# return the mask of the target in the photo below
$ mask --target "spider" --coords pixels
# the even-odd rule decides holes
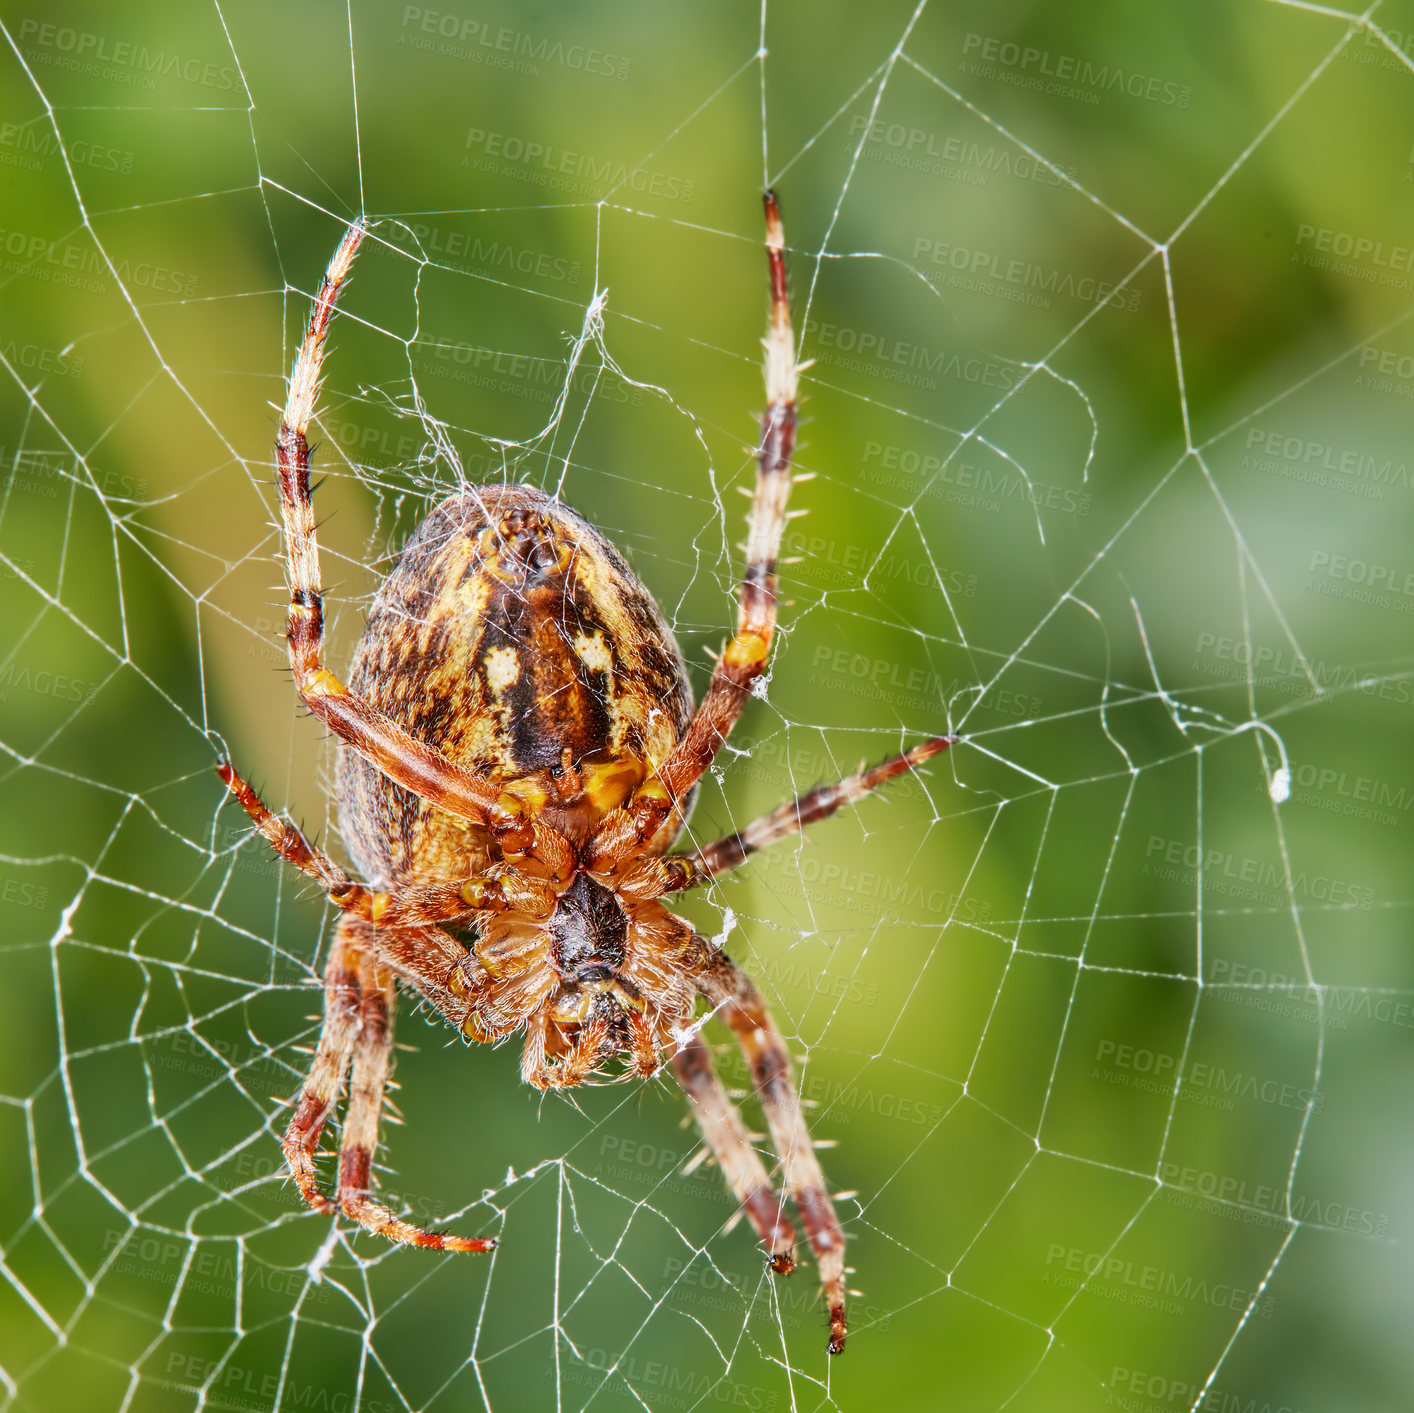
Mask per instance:
[[[298,697],[338,737],[337,796],[340,836],[365,883],[356,882],[291,824],[274,816],[228,761],[217,765],[222,779],[277,854],[316,880],[341,912],[324,975],[324,1021],[311,1067],[282,1141],[290,1173],[305,1203],[396,1241],[446,1251],[489,1252],[497,1239],[432,1233],[404,1221],[371,1194],[371,1169],[391,1060],[395,982],[411,987],[471,1041],[496,1042],[523,1032],[522,1078],[542,1090],[577,1086],[619,1058],[628,1073],[649,1078],[669,1059],[711,1152],[778,1274],[793,1270],[796,1231],[701,1039],[700,998],[733,1030],[749,1065],[780,1168],[814,1257],[829,1315],[829,1352],[846,1342],[844,1236],[804,1121],[786,1045],[756,986],[724,951],[665,908],[662,899],[725,874],[756,851],[838,811],[953,743],[939,736],[860,773],[811,790],[734,833],[687,852],[667,853],[686,821],[697,783],[720,749],[767,664],[777,616],[777,573],[797,423],[797,379],[779,208],[770,191],[764,194],[770,297],[764,366],[767,396],[736,625],[696,712],[681,651],[653,598],[605,536],[568,506],[525,484],[484,485],[446,498],[421,522],[374,599],[345,685],[322,662],[323,606],[307,443],[331,318],[367,228],[361,219],[348,228],[328,265],[293,368],[275,450],[289,579],[288,650]],[[319,1190],[314,1154],[349,1075],[334,1197]]]

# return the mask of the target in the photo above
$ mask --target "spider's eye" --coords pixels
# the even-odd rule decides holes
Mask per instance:
[[[555,545],[547,540],[540,540],[533,547],[529,556],[529,563],[531,568],[540,572],[548,571],[558,563],[559,555]]]

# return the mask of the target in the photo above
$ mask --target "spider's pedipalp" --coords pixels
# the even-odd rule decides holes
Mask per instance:
[[[576,1040],[567,1047],[557,1047],[558,1059],[551,1059],[544,1031],[553,1026],[548,1016],[542,1024],[544,1028],[538,1040],[533,1039],[536,1027],[533,1021],[528,1029],[527,1039],[522,1061],[522,1073],[527,1082],[540,1089],[565,1089],[577,1086],[596,1070],[606,1054],[606,1046],[610,1036],[610,1025],[603,1013],[592,1015],[580,1029]]]

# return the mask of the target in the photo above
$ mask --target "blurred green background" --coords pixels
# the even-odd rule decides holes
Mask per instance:
[[[901,1408],[1382,1410],[1408,1406],[1414,979],[1409,953],[1411,400],[1414,396],[1414,4],[1377,6],[1374,29],[1278,4],[629,5],[44,5],[4,0],[0,95],[0,943],[0,1378],[11,1409]],[[310,295],[348,218],[374,222],[332,341],[317,458],[331,666],[347,663],[372,588],[432,498],[503,475],[558,489],[623,547],[677,629],[699,690],[732,617],[766,305],[759,188],[781,192],[807,395],[782,631],[770,681],[701,797],[691,833],[711,839],[813,784],[951,727],[964,739],[930,768],[683,905],[757,975],[788,1035],[852,1244],[853,1338],[831,1363],[811,1265],[773,1283],[667,1081],[544,1099],[519,1084],[515,1047],[472,1051],[406,1003],[381,1190],[414,1220],[505,1237],[494,1260],[397,1250],[301,1209],[282,1175],[277,1141],[313,1042],[330,913],[227,809],[212,764],[224,752],[337,853],[329,741],[296,707],[283,658],[281,542],[269,460],[275,413]],[[604,328],[567,361],[598,289]],[[718,1033],[730,1084],[749,1083]]]

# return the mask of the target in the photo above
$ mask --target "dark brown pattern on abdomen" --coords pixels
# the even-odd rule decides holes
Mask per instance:
[[[576,513],[530,487],[485,487],[443,501],[420,525],[374,601],[351,667],[348,686],[417,737],[477,772],[505,780],[554,765],[567,745],[575,757],[631,756],[655,765],[679,738],[691,714],[691,695],[678,648],[650,595],[607,540]],[[485,839],[393,783],[347,747],[339,748],[340,831],[357,866],[381,887],[398,880],[454,877],[486,859]]]

